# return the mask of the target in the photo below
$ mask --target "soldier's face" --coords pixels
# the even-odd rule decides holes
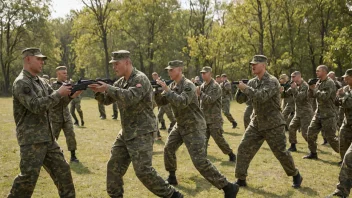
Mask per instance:
[[[57,73],[57,79],[60,81],[66,81],[67,79],[67,70],[59,70],[55,73]]]
[[[351,88],[352,84],[352,77],[351,76],[348,76],[344,77],[344,79],[345,83],[349,85]]]
[[[116,62],[113,63],[113,69],[115,72],[117,76],[124,76],[127,70],[128,60],[126,59],[124,60],[120,60]]]
[[[158,75],[152,75],[153,80],[156,80],[160,77]]]
[[[38,74],[42,72],[42,68],[44,63],[44,59],[40,57],[32,56],[27,56],[26,59],[27,60],[30,67],[29,68],[33,73]]]
[[[221,77],[221,82],[225,82],[223,81],[227,80],[227,77]]]
[[[168,71],[168,75],[169,75],[171,80],[174,80],[181,75],[182,75],[182,71],[180,67],[176,67],[178,68],[169,69]]]
[[[219,78],[218,76],[216,79],[217,82],[220,82],[221,80],[220,76]]]
[[[265,66],[263,63],[258,63],[256,64],[251,64],[252,69],[252,73],[256,75],[259,74],[264,70]]]
[[[205,81],[209,81],[211,78],[211,73],[209,72],[205,72],[201,73],[202,77]]]
[[[316,69],[316,72],[317,78],[321,78],[327,75],[327,72],[323,69],[319,67]]]

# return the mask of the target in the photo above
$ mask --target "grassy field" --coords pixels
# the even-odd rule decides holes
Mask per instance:
[[[339,170],[337,163],[340,157],[328,146],[318,146],[319,160],[310,161],[301,159],[308,149],[306,144],[300,134],[298,134],[299,142],[298,146],[299,152],[293,153],[294,160],[304,178],[302,188],[296,190],[291,188],[292,178],[285,175],[284,171],[265,142],[253,160],[249,169],[248,187],[240,189],[238,197],[264,197],[268,198],[283,197],[324,197],[334,191],[337,182]],[[106,164],[109,158],[111,146],[120,128],[120,120],[111,120],[112,106],[106,107],[108,120],[100,120],[96,101],[85,97],[82,101],[86,127],[75,127],[78,148],[77,153],[80,163],[71,164],[71,168],[77,197],[82,198],[95,197],[99,198],[108,197],[106,191]],[[10,190],[13,180],[19,172],[19,148],[15,135],[15,126],[12,111],[12,98],[0,98],[0,131],[1,135],[0,144],[0,197],[5,197]],[[178,161],[178,169],[177,174],[179,182],[178,189],[188,197],[209,198],[223,197],[223,191],[215,188],[202,177],[193,166],[185,146],[181,146],[177,153]],[[242,120],[244,106],[233,102],[231,108],[231,113],[237,120],[239,124],[238,128],[232,129],[230,123],[226,120],[224,126],[225,136],[230,145],[236,153],[244,131]],[[234,172],[235,164],[228,162],[228,157],[222,153],[215,143],[211,140],[208,150],[209,158],[220,171],[231,181],[235,180]],[[131,165],[124,178],[125,198],[139,198],[156,197],[144,187],[135,175]],[[42,169],[33,197],[58,197],[56,188],[46,171]],[[162,131],[162,140],[155,142],[154,147],[153,166],[163,178],[168,175],[164,168],[163,159],[163,148],[167,135],[167,131]],[[58,141],[64,151],[66,159],[70,160],[63,132]],[[318,142],[323,142],[320,135]]]

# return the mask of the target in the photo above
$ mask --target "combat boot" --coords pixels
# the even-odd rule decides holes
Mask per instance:
[[[310,152],[309,155],[304,156],[303,159],[318,159],[317,154],[318,153],[314,153]]]
[[[112,119],[116,120],[117,119],[117,115],[115,113],[113,116],[112,114]]]
[[[170,174],[168,178],[166,179],[170,185],[174,185],[174,186],[178,185],[177,179],[175,175],[175,171],[170,171]]]
[[[328,142],[326,138],[323,138],[324,141],[323,142],[321,145],[325,145],[329,143]]]
[[[81,121],[81,126],[83,127],[85,122],[82,120]]]
[[[75,119],[74,125],[79,126],[79,123],[77,119]]]
[[[233,121],[232,124],[233,127],[231,128],[236,128],[237,126],[237,122],[235,121]]]
[[[292,187],[297,188],[299,188],[300,187],[303,180],[303,176],[302,178],[299,172],[298,173],[296,176],[293,176],[293,182]]]
[[[339,190],[334,190],[336,191],[332,194],[324,198],[333,198],[337,197],[342,198],[347,198],[347,196],[342,195],[341,191]]]
[[[160,122],[161,124],[160,130],[166,130],[166,128],[165,121],[162,121]]]
[[[232,162],[236,162],[236,156],[232,151],[229,155],[229,161]]]
[[[178,191],[175,190],[171,197],[172,198],[183,198],[184,197],[183,194]]]
[[[224,198],[236,198],[237,194],[239,190],[239,186],[237,184],[233,183],[229,183],[223,188],[224,194]]]
[[[246,187],[247,185],[246,180],[237,179],[236,184],[240,187]]]
[[[75,150],[72,150],[71,153],[71,157],[70,161],[73,162],[77,162],[78,164],[79,161],[75,154]]]
[[[296,146],[296,144],[292,143],[290,148],[287,150],[291,152],[296,152],[297,151]]]

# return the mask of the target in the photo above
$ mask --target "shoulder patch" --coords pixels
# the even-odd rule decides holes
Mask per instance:
[[[24,95],[25,94],[29,94],[31,91],[32,90],[28,87],[24,87],[23,90]]]

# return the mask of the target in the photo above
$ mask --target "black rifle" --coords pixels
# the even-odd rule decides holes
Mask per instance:
[[[291,87],[291,85],[293,82],[294,81],[290,81],[284,84],[280,84],[280,86],[284,87],[285,91],[286,90]]]
[[[245,84],[247,84],[249,80],[247,79],[244,79],[240,80]],[[232,84],[235,85],[239,85],[239,83],[240,81],[232,81]]]
[[[102,84],[97,81],[101,81],[105,83],[110,84],[112,82],[113,84],[113,80],[109,79],[105,79],[89,80],[84,80],[80,79],[79,81],[74,84],[69,84],[65,84],[65,86],[70,86],[72,85],[72,86],[71,91],[71,95],[73,95],[76,91],[85,90],[87,89],[88,85],[95,84],[101,85]]]
[[[151,83],[151,84],[153,88],[158,88],[162,86],[156,83],[158,82],[154,80],[149,82]],[[161,81],[165,82],[167,86],[171,84],[173,81],[174,80],[164,80],[162,79]]]
[[[103,78],[96,78],[96,81],[101,81],[107,83],[105,84],[113,85],[116,80],[116,79],[111,80],[113,79]]]
[[[312,78],[308,80],[308,85],[315,85],[319,80],[319,78]]]

